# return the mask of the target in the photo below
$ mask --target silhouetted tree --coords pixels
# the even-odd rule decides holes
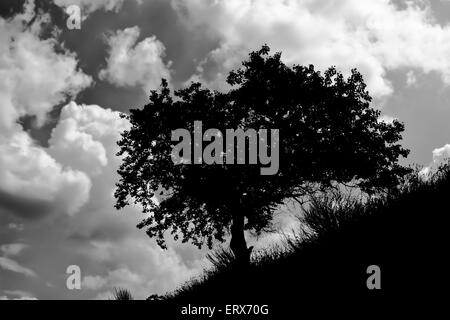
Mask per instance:
[[[205,241],[210,248],[214,239],[223,241],[227,233],[231,233],[230,247],[239,262],[249,262],[250,250],[246,245],[244,230],[252,230],[258,234],[268,229],[275,210],[289,199],[297,199],[317,190],[341,183],[354,185],[369,193],[392,187],[408,170],[397,163],[400,156],[406,157],[409,151],[397,144],[404,129],[403,124],[395,120],[391,123],[379,122],[380,112],[370,107],[371,98],[361,75],[355,69],[347,79],[333,67],[322,74],[311,65],[307,67],[296,65],[288,67],[280,60],[281,52],[270,56],[268,46],[263,46],[261,50],[251,53],[241,68],[228,74],[227,82],[232,88],[226,93],[210,90],[194,82],[187,88],[175,91],[173,97],[166,81],[162,81],[160,90],[151,92],[150,103],[123,116],[129,120],[132,126],[118,143],[121,149],[118,155],[125,156],[118,172],[121,177],[116,190],[116,208],[122,208],[132,202],[140,205],[147,216],[137,227],[146,229],[149,237],[155,237],[159,245],[165,249],[164,232],[169,229],[176,241],[181,235],[183,242],[191,241],[200,248]],[[172,129],[185,128],[192,132],[195,120],[202,121],[204,128],[216,128],[223,132],[227,129],[280,129],[279,169],[276,175],[260,175],[261,165],[209,164],[174,164],[171,154],[175,142],[170,141]],[[151,197],[160,195],[159,204],[155,204]]]

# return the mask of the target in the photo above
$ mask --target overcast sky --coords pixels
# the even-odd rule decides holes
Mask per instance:
[[[397,118],[406,124],[403,145],[412,151],[403,163],[433,166],[450,154],[450,73],[450,0],[279,0],[95,0],[79,0],[31,1],[1,0],[0,8],[0,299],[33,298],[81,299],[109,298],[114,287],[127,287],[138,299],[170,290],[201,271],[205,253],[189,245],[170,242],[168,251],[162,251],[145,233],[134,228],[143,216],[136,207],[117,212],[113,207],[113,194],[117,168],[120,163],[115,142],[129,125],[117,112],[145,105],[150,89],[157,89],[162,77],[167,78],[173,88],[179,88],[193,80],[219,90],[228,90],[224,80],[230,70],[236,68],[249,52],[267,43],[273,51],[282,51],[282,58],[286,64],[313,64],[321,71],[333,65],[346,74],[355,67],[363,74],[374,101],[372,106],[382,110],[384,122]],[[81,6],[83,17],[80,30],[68,30],[64,9],[73,4]],[[79,265],[82,272],[82,290],[67,290],[65,270],[70,265]]]

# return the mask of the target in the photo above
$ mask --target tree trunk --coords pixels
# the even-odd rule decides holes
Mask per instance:
[[[236,259],[237,265],[244,267],[250,265],[250,257],[253,247],[247,248],[246,242],[244,234],[244,215],[234,214],[232,223],[231,228],[231,236],[230,247]]]

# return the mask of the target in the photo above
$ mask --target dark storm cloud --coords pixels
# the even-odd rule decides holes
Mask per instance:
[[[0,3],[0,16],[6,18],[10,17],[18,13],[22,12],[23,5],[25,1],[26,0],[2,0]]]

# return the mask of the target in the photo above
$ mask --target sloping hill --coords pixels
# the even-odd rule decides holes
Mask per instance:
[[[294,307],[299,303],[307,309],[307,301],[362,301],[371,302],[404,297],[419,297],[437,294],[439,288],[445,289],[448,282],[448,222],[450,195],[450,170],[447,165],[425,182],[416,173],[389,195],[363,203],[340,196],[328,196],[314,201],[304,217],[304,222],[313,232],[309,236],[288,241],[283,248],[273,249],[254,255],[252,265],[244,270],[233,267],[232,258],[226,251],[219,251],[210,256],[216,268],[205,272],[203,276],[186,283],[174,292],[167,294],[164,299],[171,302],[208,303],[282,303]],[[378,265],[381,270],[381,290],[368,290],[366,283],[368,276],[367,267],[371,265]]]

